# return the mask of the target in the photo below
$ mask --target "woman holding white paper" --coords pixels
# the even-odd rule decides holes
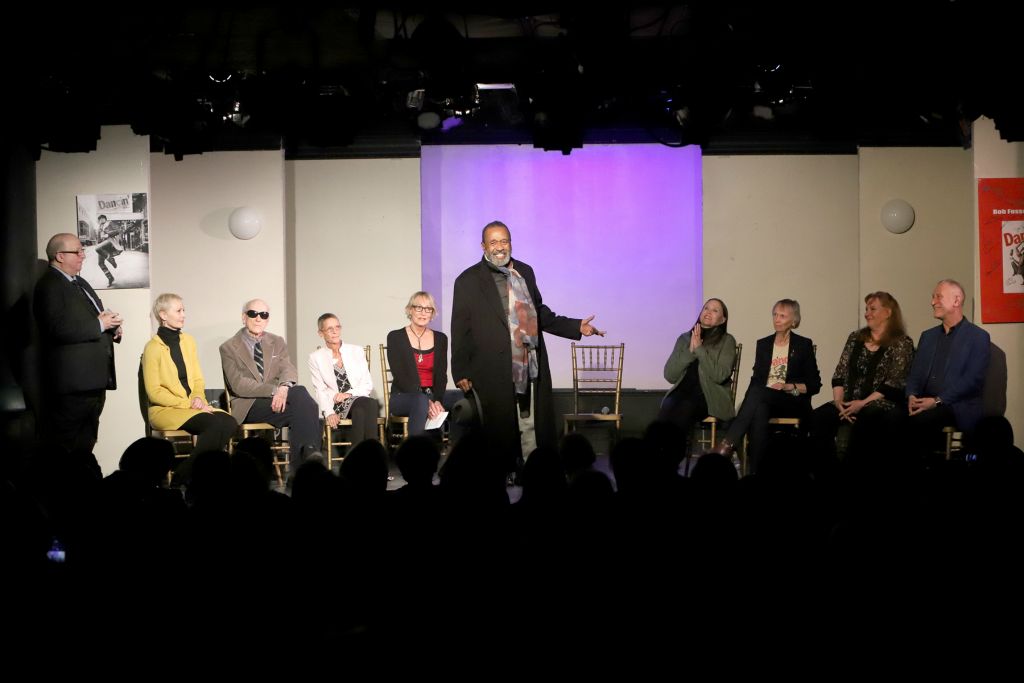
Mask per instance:
[[[388,362],[393,378],[390,399],[390,411],[393,416],[409,416],[409,435],[418,435],[424,432],[428,420],[437,418],[464,395],[458,390],[446,391],[448,368],[448,338],[444,333],[430,329],[428,325],[436,315],[436,306],[433,298],[428,292],[418,291],[411,296],[405,310],[409,324],[403,328],[391,331],[387,337]]]

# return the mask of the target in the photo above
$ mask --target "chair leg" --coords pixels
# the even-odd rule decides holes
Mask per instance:
[[[274,464],[277,481],[279,486],[283,486],[284,482],[281,469],[281,464],[275,456]]]
[[[331,429],[325,419],[324,426],[324,437],[325,441],[324,446],[324,451],[326,464],[328,471],[333,471],[333,451]]]

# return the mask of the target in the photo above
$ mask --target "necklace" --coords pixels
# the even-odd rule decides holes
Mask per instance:
[[[417,347],[419,352],[417,358],[417,363],[423,363],[423,356],[421,344],[421,339],[427,331],[427,328],[424,328],[423,332],[416,334],[414,327],[411,324],[409,327],[410,332],[417,338]]]

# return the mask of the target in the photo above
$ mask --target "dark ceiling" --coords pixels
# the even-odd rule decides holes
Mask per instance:
[[[28,9],[7,24],[5,66],[17,97],[12,108],[23,120],[17,134],[28,132],[43,148],[69,152],[94,150],[102,124],[130,124],[137,133],[149,135],[154,150],[180,156],[214,150],[284,148],[290,158],[416,155],[421,144],[526,143],[566,153],[585,144],[658,141],[669,145],[700,144],[706,153],[843,153],[861,146],[969,146],[970,123],[981,114],[993,118],[1005,140],[1024,140],[1024,110],[1019,93],[1021,63],[1012,41],[1020,14],[983,2],[920,0],[903,3],[644,2],[601,9],[579,3],[455,3],[442,13],[424,3],[366,3],[350,8],[324,8],[295,3],[256,7],[205,7]],[[481,83],[510,83],[514,89],[479,90]]]

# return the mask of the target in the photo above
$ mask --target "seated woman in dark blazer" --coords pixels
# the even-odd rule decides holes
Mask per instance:
[[[850,437],[845,448],[837,454],[842,457],[849,453],[871,451],[897,427],[900,417],[906,412],[905,387],[914,354],[913,340],[906,334],[899,304],[889,293],[881,291],[866,295],[864,317],[867,325],[849,335],[832,379],[833,401],[815,409],[811,431],[816,453],[828,454],[836,449],[835,437],[841,425],[850,427]]]
[[[441,332],[432,330],[428,326],[436,314],[436,306],[433,298],[428,292],[418,291],[411,296],[405,310],[409,325],[388,333],[387,340],[388,363],[393,376],[389,410],[392,415],[409,417],[408,429],[410,436],[421,434],[425,431],[426,422],[452,407],[464,394],[457,390],[446,391],[448,368],[448,337]]]
[[[795,417],[800,419],[801,431],[807,432],[812,414],[810,397],[819,392],[821,383],[812,341],[791,331],[799,326],[801,320],[799,302],[789,299],[783,299],[775,303],[772,310],[775,333],[757,341],[753,373],[740,410],[715,452],[731,454],[744,434],[749,436],[748,457],[752,471],[756,472],[763,458],[767,445],[769,421],[772,417]]]

